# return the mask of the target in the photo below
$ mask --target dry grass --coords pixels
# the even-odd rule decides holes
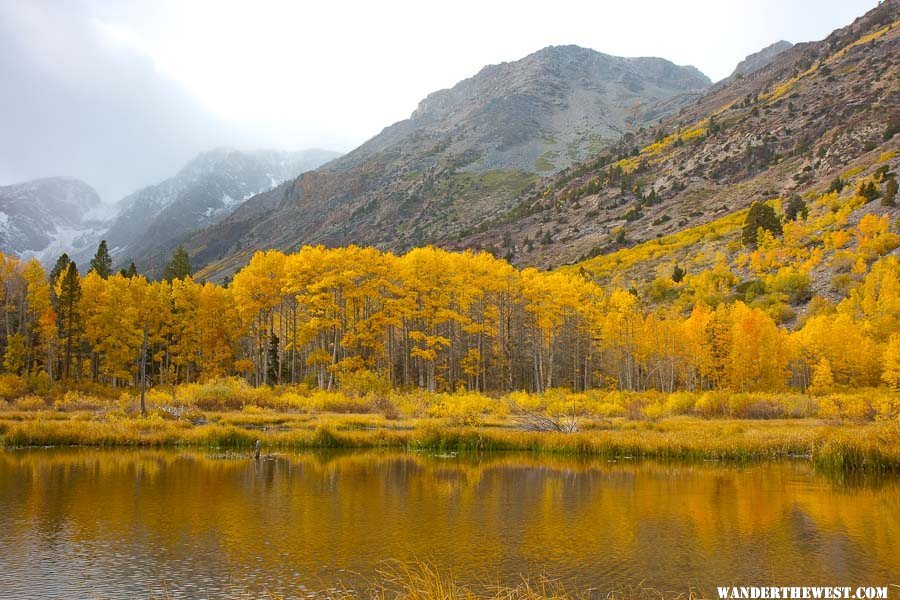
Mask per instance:
[[[710,597],[696,590],[685,592],[666,592],[641,584],[615,587],[609,590],[600,590],[589,588],[576,589],[559,580],[544,575],[522,576],[515,584],[496,580],[486,580],[473,584],[464,584],[450,571],[424,561],[405,562],[399,561],[387,561],[372,580],[360,589],[341,587],[315,592],[314,597],[330,600],[390,599],[395,600],[578,600],[592,598],[603,598],[607,600],[700,600]],[[271,600],[281,600],[286,597],[276,592],[266,591],[261,595],[238,591],[234,597],[247,598],[267,598]],[[167,600],[173,596],[166,590],[160,598]]]
[[[11,447],[35,446],[156,447],[249,448],[258,438],[266,449],[343,448],[391,448],[415,451],[450,452],[526,451],[549,454],[666,459],[745,461],[802,458],[813,460],[819,467],[849,471],[900,471],[900,427],[895,423],[847,423],[840,425],[813,419],[746,420],[673,417],[650,422],[615,418],[581,423],[589,428],[574,433],[522,431],[512,419],[496,420],[490,425],[458,426],[452,418],[387,419],[380,415],[210,413],[199,424],[183,419],[164,418],[158,413],[145,418],[116,413],[12,412],[0,412],[0,445]]]

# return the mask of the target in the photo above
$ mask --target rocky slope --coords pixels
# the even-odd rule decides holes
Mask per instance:
[[[449,246],[492,249],[517,263],[550,267],[599,255],[702,224],[747,207],[752,201],[820,194],[830,181],[854,165],[870,167],[897,142],[890,135],[900,121],[900,3],[890,0],[819,42],[799,44],[776,55],[765,67],[717,86],[661,124],[624,137],[614,148],[548,179],[522,195],[510,209]]]
[[[786,40],[781,40],[764,48],[761,50],[748,56],[737,65],[730,77],[731,79],[743,77],[751,74],[761,69],[770,63],[779,54],[791,48],[792,44]]]
[[[273,247],[289,249],[308,243],[342,244],[361,243],[397,249],[446,240],[510,208],[510,202],[539,179],[597,152],[629,131],[679,110],[711,82],[693,67],[680,67],[659,58],[618,58],[575,46],[548,47],[518,61],[490,66],[452,88],[433,93],[423,100],[410,118],[389,127],[351,153],[314,172],[303,175],[288,186],[250,200],[228,218],[188,240],[188,250],[198,264],[208,265],[203,276],[219,277],[240,266],[254,249]]]
[[[158,184],[146,187],[121,200],[118,216],[104,234],[115,260],[124,264],[134,259],[141,270],[153,275],[157,273],[177,243],[187,234],[211,225],[226,217],[247,199],[337,157],[337,153],[321,150],[310,150],[299,152],[258,151],[248,152],[226,149],[217,149],[200,155],[183,168],[178,174]],[[76,256],[83,259],[90,256]]]
[[[86,183],[72,177],[53,177],[0,187],[0,252],[27,257],[33,256],[43,261],[53,260],[61,253],[76,248],[93,248],[107,225],[102,219],[103,207],[97,192]]]

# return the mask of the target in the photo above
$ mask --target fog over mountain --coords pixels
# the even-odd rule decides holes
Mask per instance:
[[[82,2],[47,3],[0,0],[0,79],[3,84],[0,107],[0,186],[44,177],[71,176],[89,183],[105,202],[115,202],[139,188],[168,177],[200,152],[222,146],[245,148],[272,147],[271,140],[262,135],[245,132],[210,113],[179,84],[160,73],[148,58],[108,36]]]
[[[405,119],[428,92],[451,87],[485,65],[513,61],[546,46],[573,44],[619,56],[662,56],[679,65],[693,64],[715,81],[728,75],[740,59],[777,39],[816,40],[875,4],[875,0],[807,0],[785,3],[774,0],[737,0],[728,11],[721,11],[713,0],[695,0],[685,3],[588,3],[566,0],[550,9],[533,3],[459,1],[452,9],[408,1],[307,3],[261,0],[251,3],[163,0],[98,1],[0,0],[0,186],[54,176],[76,177],[94,188],[105,202],[113,202],[142,187],[162,181],[199,153],[222,146],[246,150],[265,148],[293,151],[317,147],[346,152],[378,133],[385,125]]]

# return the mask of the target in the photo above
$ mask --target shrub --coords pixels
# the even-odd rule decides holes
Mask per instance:
[[[31,393],[39,395],[46,395],[50,393],[52,385],[52,382],[49,374],[45,370],[41,370],[37,373],[29,376],[26,379],[27,388]]]
[[[26,390],[26,385],[24,380],[17,375],[9,373],[0,374],[0,398],[7,400],[13,400],[23,395]]]
[[[79,391],[70,390],[54,402],[54,406],[56,410],[66,411],[85,410],[95,410],[104,407],[107,403],[103,400]]]
[[[796,305],[807,302],[812,297],[810,278],[806,273],[800,273],[788,268],[784,268],[768,280],[767,287],[778,293],[782,294],[790,304]]]
[[[644,417],[650,420],[656,420],[662,417],[666,411],[663,403],[655,402],[644,406],[642,410]]]
[[[682,415],[690,413],[694,409],[695,396],[688,392],[674,392],[669,394],[665,402],[665,409],[668,414],[675,415]]]
[[[483,417],[491,414],[498,415],[504,415],[507,411],[506,404],[478,393],[468,392],[459,392],[454,394],[429,394],[425,400],[429,403],[425,413],[431,417],[437,417],[448,418],[452,424],[470,426],[481,424]]]
[[[38,411],[47,409],[47,401],[42,397],[31,395],[28,396],[20,397],[13,403],[13,407],[17,410],[24,411]]]
[[[253,389],[245,380],[238,378],[225,378],[212,380],[201,384],[187,384],[176,387],[173,402],[177,404],[188,404],[204,410],[233,410],[242,408],[246,404],[251,403],[258,398],[269,393],[267,388]]]
[[[872,403],[876,420],[883,421],[896,421],[900,420],[900,394],[889,392],[880,392],[873,396]]]
[[[308,395],[299,394],[294,392],[286,392],[280,395],[266,398],[259,405],[275,408],[299,410],[306,412],[362,413],[372,412],[374,407],[374,396],[371,395],[351,398],[340,392],[330,392],[322,390],[317,390]]]
[[[145,404],[152,406],[170,406],[175,404],[175,398],[172,393],[172,392],[163,388],[148,388],[145,393]],[[184,398],[184,396],[179,396],[180,398]]]
[[[710,391],[702,394],[697,400],[695,404],[695,409],[698,414],[708,418],[716,416],[721,416],[725,415],[728,407],[728,394],[723,392],[715,391]]]
[[[819,417],[839,420],[844,419],[858,421],[870,420],[875,416],[876,412],[866,395],[861,393],[853,394],[832,394],[819,399]]]
[[[340,374],[339,378],[339,384],[342,391],[351,396],[363,396],[369,394],[374,394],[378,396],[385,396],[390,392],[391,386],[390,382],[381,374],[365,369]]]

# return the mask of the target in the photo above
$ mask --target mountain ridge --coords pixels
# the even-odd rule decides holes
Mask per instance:
[[[181,235],[212,223],[225,216],[247,199],[339,156],[336,152],[319,149],[290,152],[271,150],[245,151],[222,147],[199,154],[171,177],[136,191],[114,204],[104,203],[91,186],[77,178],[63,176],[43,178],[0,187],[0,251],[25,257],[35,257],[45,264],[52,264],[62,253],[66,253],[80,265],[86,265],[93,255],[100,240],[107,238],[113,255],[119,263],[128,263],[134,256],[151,274],[157,274]]]
[[[700,71],[655,58],[619,58],[575,46],[546,47],[517,61],[484,67],[475,75],[423,99],[408,119],[392,124],[356,149],[316,171],[299,177],[270,213],[245,205],[220,223],[186,240],[188,250],[202,266],[217,263],[230,271],[254,249],[272,245],[286,250],[303,243],[345,244],[360,243],[399,250],[456,233],[468,226],[467,221],[481,221],[505,207],[509,200],[537,181],[541,173],[555,172],[619,138],[625,130],[679,109],[678,97],[686,97],[711,83]],[[258,202],[272,203],[267,195]]]
[[[64,252],[69,246],[88,245],[92,243],[91,233],[102,226],[102,222],[92,218],[103,206],[98,194],[90,185],[74,177],[59,176],[38,179],[0,187],[0,251],[38,258],[44,261],[56,259],[51,255]]]
[[[480,248],[502,253],[517,264],[547,268],[614,251],[708,221],[724,214],[746,208],[753,201],[809,193],[826,185],[851,161],[884,145],[883,133],[900,118],[900,96],[895,85],[900,52],[898,2],[890,0],[820,41],[797,44],[773,57],[765,68],[711,87],[700,99],[680,109],[678,115],[621,142],[609,152],[553,176],[519,198],[515,206],[489,224],[447,245],[453,248]]]
[[[134,192],[121,201],[119,214],[105,235],[114,259],[122,264],[134,260],[143,270],[158,274],[169,254],[181,237],[192,231],[212,224],[224,217],[249,198],[301,173],[337,157],[337,153],[321,150],[307,150],[296,152],[266,150],[244,151],[222,147],[202,153],[183,167],[172,177]]]

